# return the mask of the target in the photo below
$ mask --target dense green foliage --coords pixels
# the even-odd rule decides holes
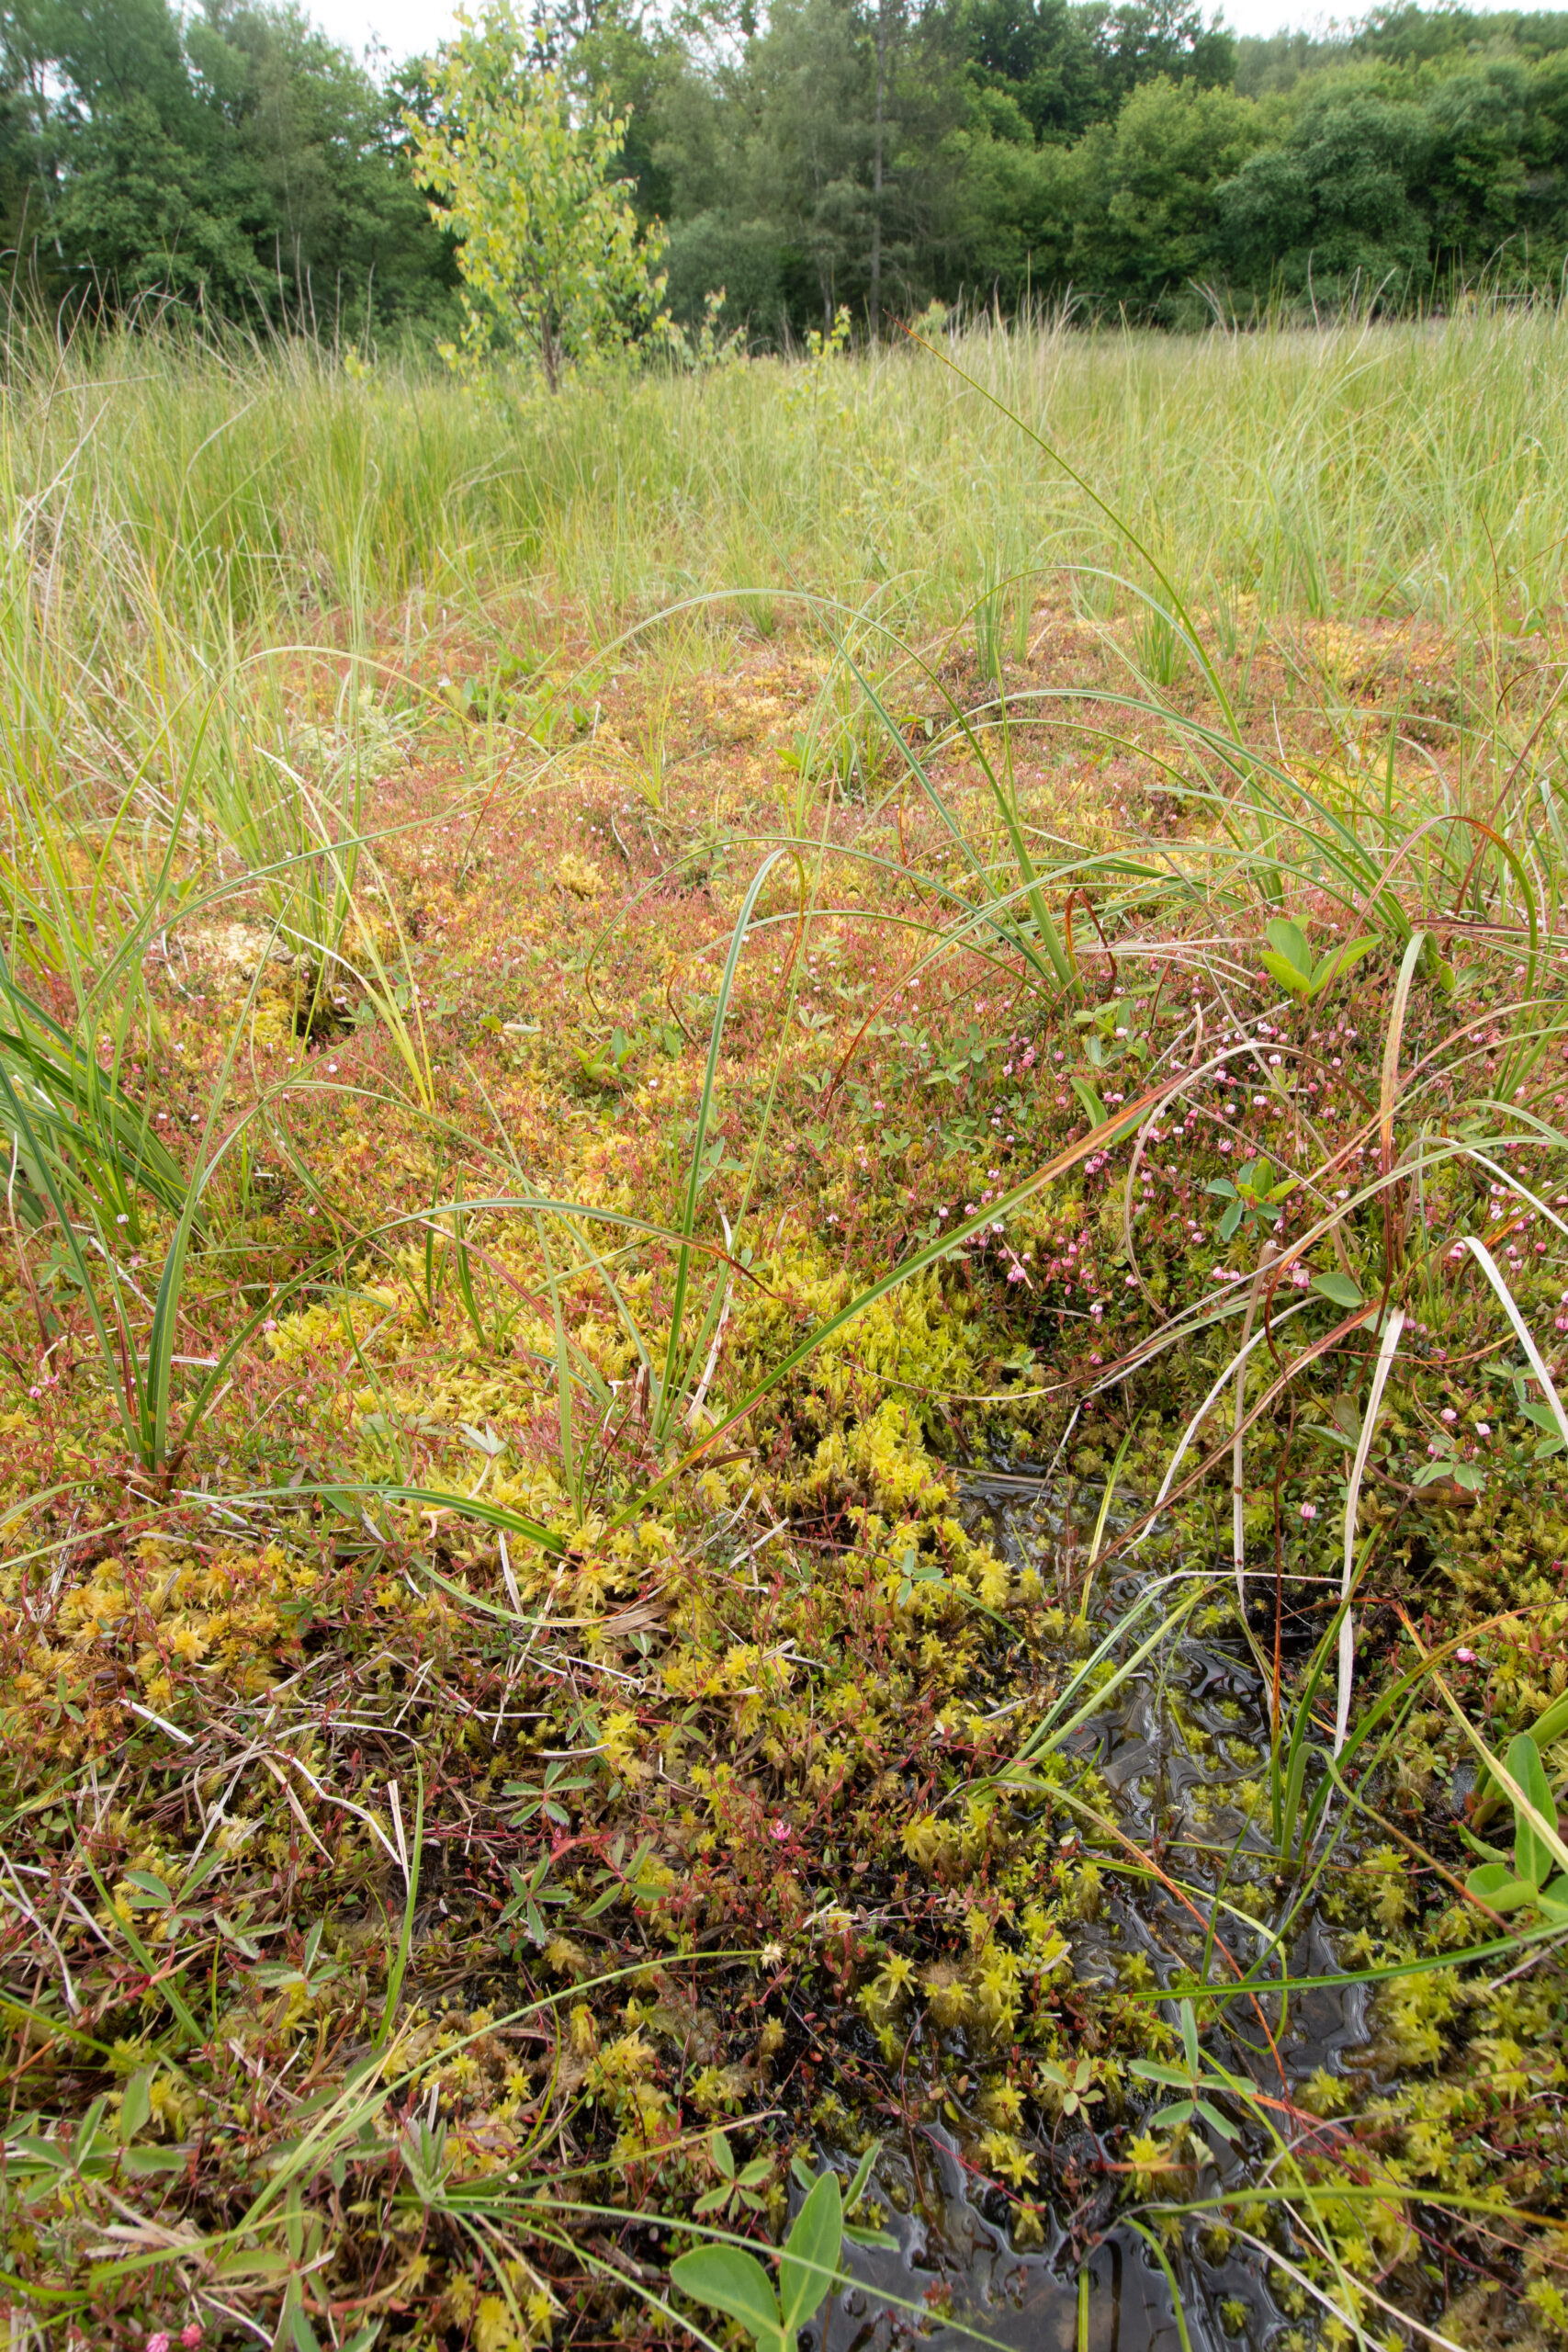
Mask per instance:
[[[1355,291],[1393,303],[1428,300],[1462,275],[1547,283],[1561,267],[1568,234],[1568,17],[1495,17],[1403,10],[1335,43],[1239,42],[1177,6],[1072,6],[1055,0],[951,0],[917,17],[897,0],[855,14],[840,0],[784,0],[733,64],[705,68],[678,43],[606,42],[599,52],[621,96],[643,100],[646,201],[671,220],[671,286],[687,312],[718,282],[753,322],[876,308],[878,267],[906,311],[931,300],[1062,298],[1178,322],[1204,315],[1212,301],[1245,312],[1271,298],[1337,302]]]
[[[182,23],[164,0],[27,0],[0,15],[0,204],[7,244],[21,248],[46,296],[129,304],[165,293],[233,317],[327,327],[445,314],[457,272],[409,168],[399,109],[420,85],[378,82],[292,8],[216,4]]]
[[[558,390],[563,366],[575,357],[618,343],[660,311],[665,281],[649,274],[661,242],[656,226],[641,237],[627,198],[629,183],[608,170],[626,135],[626,123],[599,103],[580,108],[563,74],[538,62],[532,37],[504,0],[477,24],[464,22],[434,67],[431,119],[405,118],[415,141],[414,175],[443,206],[458,242],[457,259],[464,281],[462,345],[441,346],[451,365],[479,367],[500,341],[538,357],[550,390]]]
[[[629,119],[618,172],[633,180],[640,220],[667,227],[671,302],[678,319],[699,320],[710,291],[726,288],[725,320],[765,345],[849,311],[870,328],[930,304],[1062,299],[1176,324],[1274,302],[1423,304],[1485,274],[1508,288],[1554,286],[1568,249],[1568,16],[1386,8],[1353,32],[1244,40],[1173,0],[777,0],[767,15],[716,0],[662,22],[629,0],[542,17],[539,54],[583,96]],[[164,290],[244,318],[451,328],[453,251],[415,184],[405,113],[429,116],[430,75],[417,62],[378,80],[288,7],[216,0],[182,23],[165,0],[28,0],[0,28],[0,218],[46,294],[126,302]]]

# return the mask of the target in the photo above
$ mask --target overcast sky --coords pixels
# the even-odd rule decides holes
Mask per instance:
[[[452,28],[454,10],[442,0],[308,0],[310,12],[335,40],[357,52],[372,40],[379,40],[396,61],[416,51],[428,53]],[[1321,12],[1310,6],[1289,6],[1289,0],[1227,0],[1223,11],[1235,30],[1247,34],[1270,34],[1288,23],[1316,24],[1322,21]],[[1359,0],[1352,0],[1339,13],[1348,17],[1363,12]],[[471,13],[479,14],[479,0],[470,0]],[[1486,5],[1486,0],[1471,0],[1471,5]]]

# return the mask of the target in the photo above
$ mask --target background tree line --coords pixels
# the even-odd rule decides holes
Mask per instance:
[[[763,346],[828,322],[843,304],[863,329],[940,302],[1077,299],[1088,307],[1173,324],[1271,302],[1337,304],[1356,288],[1393,307],[1433,300],[1484,274],[1506,288],[1556,286],[1568,256],[1568,13],[1477,15],[1461,8],[1386,7],[1343,34],[1242,40],[1175,0],[704,0],[659,17],[634,0],[558,0],[536,19],[540,53],[582,93],[630,118],[615,174],[629,180],[638,218],[665,224],[670,304],[680,320],[700,319],[709,289],[726,288],[725,318]],[[211,0],[184,18],[164,0],[13,0],[0,17],[0,230],[18,279],[44,300],[120,308],[165,293],[239,320],[434,337],[455,323],[455,249],[415,181],[406,115],[429,119],[427,65],[359,62],[276,0]]]

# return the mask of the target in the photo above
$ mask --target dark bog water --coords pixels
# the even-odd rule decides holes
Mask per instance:
[[[965,2173],[939,2126],[926,2132],[916,2157],[880,2161],[876,2178],[885,2190],[919,2185],[917,2212],[894,2215],[888,2226],[900,2241],[897,2253],[853,2250],[848,2262],[859,2283],[836,2300],[828,2328],[827,2352],[880,2352],[919,2333],[927,2343],[972,2347],[976,2335],[1021,2352],[1077,2352],[1078,2290],[1065,2232],[1055,2245],[1029,2255],[1013,2250],[1002,2227],[987,2220],[965,2194]],[[1181,2352],[1168,2286],[1148,2250],[1131,2233],[1109,2238],[1090,2257],[1089,2346],[1100,2352]],[[956,2326],[939,2316],[949,2297]],[[923,2322],[910,2307],[924,2303],[931,2314]],[[1227,2276],[1223,2292],[1235,2291]]]
[[[976,2180],[941,2125],[923,2121],[884,2143],[874,2178],[897,2251],[846,2250],[853,2284],[833,2301],[817,2352],[885,2352],[913,2337],[950,2352],[982,2338],[1014,2352],[1080,2352],[1078,2274],[1088,2260],[1087,2352],[1181,2352],[1171,2287],[1148,2246],[1116,2217],[1125,2203],[1089,2131],[1060,2129],[1053,2147],[1038,2143],[1037,2198],[1047,2209],[1045,2243],[1019,2247],[1010,2238],[1009,2202]],[[1249,1816],[1269,1774],[1268,1693],[1244,1645],[1185,1634],[1166,1645],[1073,1738],[1070,1752],[1098,1766],[1122,1829],[1179,1877],[1190,1898],[1108,1869],[1100,1916],[1069,1929],[1078,1981],[1117,1983],[1137,1953],[1158,1985],[1201,1966],[1218,1895],[1215,1933],[1243,1970],[1274,1950],[1291,1908],[1292,1888],[1274,1875],[1265,1802],[1257,1828]],[[1367,2039],[1365,1988],[1349,1985],[1250,2006],[1233,2004],[1225,2031],[1205,2036],[1209,2054],[1273,2096],[1327,2066]],[[1208,2260],[1195,2223],[1168,2253],[1177,2273],[1191,2352],[1258,2352],[1289,2319],[1269,2291],[1262,2261],[1244,2248]],[[1077,1510],[1067,1524],[1059,1499],[1014,1477],[976,1476],[964,1482],[968,1520],[1018,1566],[1038,1566],[1049,1589],[1081,1576],[1088,1535]],[[1266,2158],[1264,2136],[1241,2131],[1232,2150],[1216,2138],[1203,2188],[1241,2188]],[[1292,1976],[1332,1973],[1336,1954],[1322,1926],[1311,1917],[1292,1928],[1286,1954]],[[1093,1611],[1100,1634],[1138,1598],[1140,1577],[1109,1582]],[[1211,1953],[1208,1981],[1223,1982],[1225,1964]]]

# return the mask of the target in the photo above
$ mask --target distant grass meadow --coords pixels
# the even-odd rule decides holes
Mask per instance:
[[[818,2352],[923,2339],[1110,2352],[1146,2306],[1190,2352],[1568,2343],[1568,990],[1564,967],[1568,327],[1560,310],[1475,306],[1442,319],[1183,337],[979,321],[927,346],[477,386],[364,355],[155,333],[9,339],[0,388],[0,2002],[6,2091],[0,2293],[21,2346],[536,2347],[792,2339],[818,2310]]]
[[[749,586],[881,599],[895,618],[942,619],[965,608],[984,576],[1068,561],[1122,564],[1123,541],[1050,466],[1023,458],[1015,428],[913,345],[855,361],[756,362],[694,375],[613,376],[551,400],[528,375],[475,395],[434,372],[385,365],[352,372],[315,348],[211,350],[171,335],[12,345],[4,401],[6,486],[14,558],[45,569],[72,640],[118,650],[121,630],[162,616],[208,658],[320,611],[387,622],[410,593],[465,601],[525,582],[570,604],[601,635],[684,594]],[[1561,574],[1565,323],[1546,307],[1392,325],[1168,337],[1045,327],[938,339],[983,386],[1047,435],[1126,526],[1167,559],[1194,605],[1332,616],[1419,616],[1445,627],[1527,628],[1557,602]]]

